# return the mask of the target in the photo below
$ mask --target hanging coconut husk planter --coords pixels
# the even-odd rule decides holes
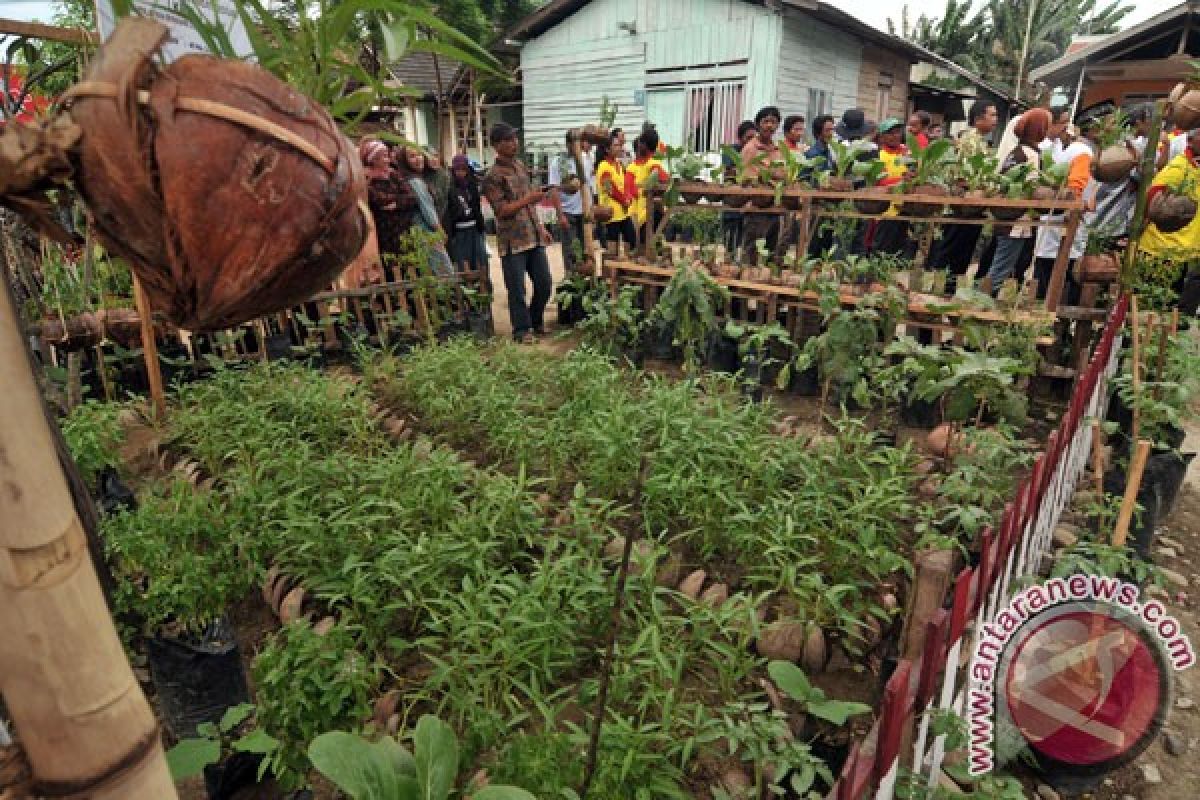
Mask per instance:
[[[260,315],[294,306],[328,285],[361,250],[368,230],[364,180],[358,154],[322,107],[255,65],[189,54],[162,70],[151,59],[168,34],[163,26],[149,19],[126,19],[98,55],[84,80],[65,94],[71,116],[83,132],[73,156],[76,182],[95,219],[97,235],[109,250],[129,260],[155,308],[181,327],[201,331],[232,327]],[[197,169],[216,154],[224,154],[229,168]]]
[[[1073,269],[1073,276],[1079,282],[1087,282],[1106,283],[1116,281],[1119,277],[1120,263],[1115,253],[1099,253],[1097,254],[1086,254],[1077,260]]]
[[[1092,173],[1098,181],[1106,183],[1115,183],[1127,179],[1137,165],[1137,152],[1130,144],[1118,144],[1103,149],[1092,164]]]
[[[907,201],[902,204],[900,213],[907,216],[926,217],[939,213],[944,206],[944,203],[926,203]],[[927,184],[913,187],[910,193],[916,195],[924,195],[934,197],[946,197],[949,193],[945,187],[936,185]]]
[[[1174,88],[1168,98],[1172,105],[1173,120],[1176,127],[1185,130],[1190,130],[1200,125],[1200,88],[1196,88],[1184,83],[1178,83]]]
[[[1155,195],[1147,207],[1147,218],[1163,233],[1174,233],[1188,226],[1195,217],[1197,212],[1197,203],[1189,197],[1168,190],[1164,190]]]

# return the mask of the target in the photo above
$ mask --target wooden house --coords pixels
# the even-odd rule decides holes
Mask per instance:
[[[809,121],[821,112],[839,116],[846,108],[861,107],[869,120],[905,115],[909,109],[909,69],[924,53],[909,42],[883,32],[823,2],[809,0],[552,0],[509,31],[506,38],[519,41],[525,143],[530,148],[559,146],[566,128],[596,121],[603,97],[618,107],[616,125],[636,132],[645,120],[655,123],[664,141],[707,152],[734,140],[737,124],[765,105],[777,105],[784,116],[798,112]]]

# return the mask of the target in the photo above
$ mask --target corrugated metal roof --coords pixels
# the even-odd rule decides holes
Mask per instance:
[[[435,54],[428,52],[419,51],[411,53],[402,60],[388,65],[388,69],[393,78],[399,81],[405,86],[417,89],[425,96],[436,96],[438,89],[437,75],[440,69],[442,92],[449,92],[455,86],[458,75],[463,66],[460,62],[444,56],[437,56],[435,65]]]

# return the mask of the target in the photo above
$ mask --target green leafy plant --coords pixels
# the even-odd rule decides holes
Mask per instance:
[[[871,712],[871,707],[863,703],[833,700],[828,698],[823,690],[812,685],[805,672],[793,663],[781,661],[773,661],[768,666],[768,671],[776,686],[799,704],[805,712],[838,726],[844,725],[848,717]]]
[[[280,743],[264,760],[282,786],[296,788],[304,783],[307,770],[306,746],[319,734],[328,730],[353,726],[369,714],[371,696],[379,681],[377,667],[359,653],[355,633],[346,624],[338,624],[323,635],[315,631],[305,619],[285,626],[269,640],[255,659],[253,669],[258,701],[258,725]]]
[[[749,797],[794,795],[812,800],[820,796],[813,788],[818,777],[828,785],[833,783],[833,776],[825,763],[813,753],[807,744],[798,741],[791,734],[785,713],[770,710],[765,703],[739,703],[728,704],[722,711],[722,734],[729,747],[729,754],[750,765],[753,772],[752,785],[744,794],[732,795],[722,787],[713,790],[716,800],[742,800]],[[783,778],[789,776],[785,784]]]
[[[314,767],[352,800],[449,800],[459,768],[459,750],[456,736],[450,727],[431,715],[424,715],[418,721],[414,734],[414,746],[412,754],[387,735],[371,741],[353,733],[329,732],[316,737],[309,746],[308,755]],[[534,796],[525,790],[510,786],[490,785],[470,794],[473,800],[534,800]]]
[[[949,139],[939,139],[932,141],[925,147],[921,147],[911,133],[908,137],[909,160],[910,158],[909,170],[903,183],[904,191],[923,186],[947,186],[947,170],[954,162],[954,143]]]
[[[89,400],[71,411],[60,423],[64,439],[85,483],[90,487],[94,487],[99,474],[105,466],[117,466],[120,462],[119,448],[125,438],[119,418],[123,407],[119,404],[105,403]]]
[[[343,127],[355,128],[381,102],[413,94],[415,90],[384,85],[382,63],[401,61],[407,53],[426,52],[458,61],[496,79],[505,75],[502,66],[481,44],[447,24],[439,15],[420,5],[383,0],[293,0],[295,15],[287,19],[261,0],[236,0],[233,4],[247,31],[254,57],[258,64],[327,108]],[[204,0],[181,4],[179,12],[188,19],[212,54],[228,58],[239,58],[227,30],[203,9]]]
[[[197,737],[182,739],[166,753],[167,765],[173,780],[180,781],[203,773],[205,767],[218,763],[227,753],[238,752],[267,755],[278,747],[278,742],[260,730],[252,729],[240,736],[235,736],[254,713],[254,705],[246,703],[227,708],[218,723],[204,722],[197,726]]]
[[[707,340],[709,334],[717,328],[717,313],[729,300],[729,290],[715,282],[708,274],[693,267],[685,261],[678,261],[675,272],[661,296],[653,312],[656,318],[673,327],[674,344],[683,347],[685,369],[690,372],[697,366],[700,348]]]
[[[585,341],[607,354],[617,358],[626,351],[635,349],[640,345],[646,324],[645,314],[640,307],[641,292],[639,287],[623,286],[614,299],[608,292],[583,295],[583,307],[587,316],[579,326]]]

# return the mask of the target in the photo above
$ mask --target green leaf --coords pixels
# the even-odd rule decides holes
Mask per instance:
[[[450,726],[431,715],[423,715],[416,726],[414,753],[417,779],[421,789],[421,800],[444,800],[448,797],[458,771],[459,754],[456,736]]]
[[[268,754],[275,751],[279,747],[280,742],[262,730],[254,730],[232,743],[232,749],[238,752],[243,752],[259,754]]]
[[[202,774],[205,767],[217,763],[220,759],[220,743],[211,739],[184,739],[166,753],[167,764],[173,781],[179,781]]]
[[[202,737],[215,740],[219,740],[220,736],[220,732],[217,727],[211,721],[198,724],[196,730],[198,735]]]
[[[371,743],[357,735],[344,732],[329,732],[316,737],[309,746],[308,753],[309,759],[318,771],[354,800],[384,800],[418,798],[416,783],[412,777],[414,769],[412,756],[388,736]]]
[[[794,699],[803,702],[811,695],[812,691],[811,683],[802,669],[792,663],[784,661],[772,661],[768,666],[768,672],[772,680],[781,690]]]
[[[823,700],[819,701],[811,701],[806,704],[806,712],[837,725],[843,725],[848,717],[870,712],[872,707],[862,703],[832,700]]]
[[[218,725],[222,733],[228,733],[237,728],[254,710],[254,705],[249,703],[243,703],[226,709]]]

